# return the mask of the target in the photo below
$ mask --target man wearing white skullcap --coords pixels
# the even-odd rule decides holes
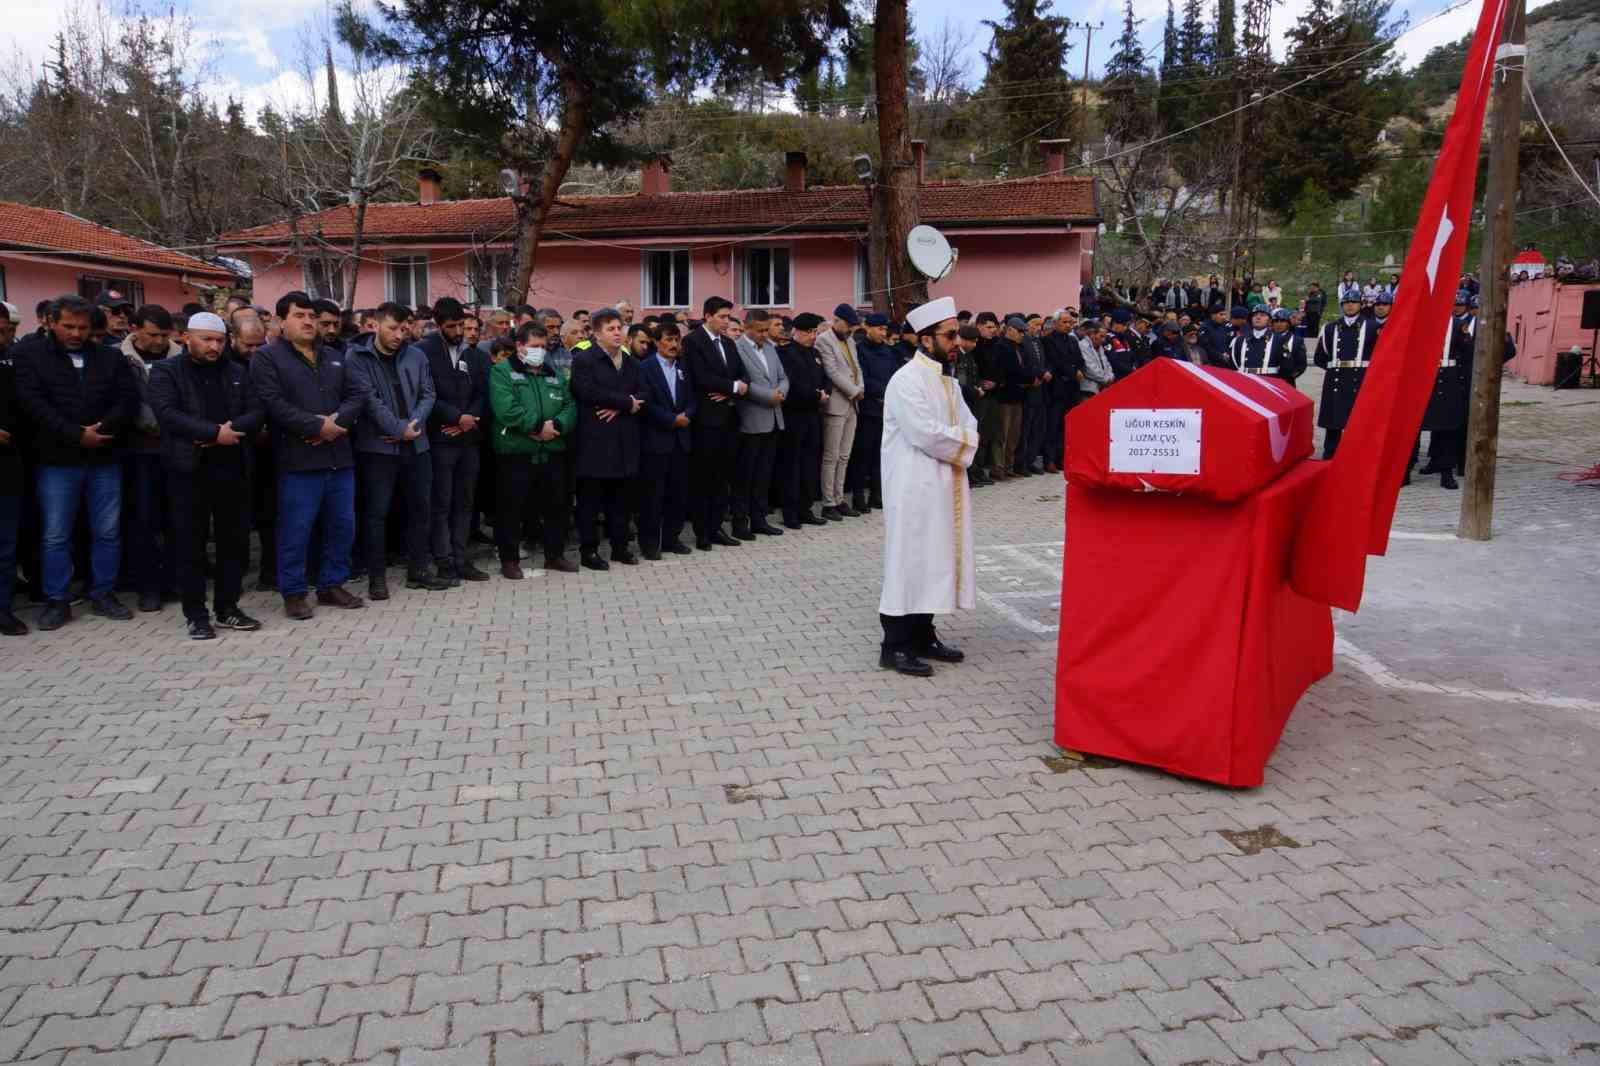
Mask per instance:
[[[951,663],[961,662],[963,653],[940,642],[932,617],[975,605],[972,517],[966,471],[975,457],[979,443],[977,421],[967,407],[955,378],[944,372],[956,355],[959,331],[955,301],[946,296],[911,310],[907,319],[921,341],[931,340],[932,356],[920,352],[894,374],[885,392],[881,467],[884,501],[885,542],[883,586],[879,610],[884,633],[880,666],[913,676],[931,676],[928,659]]]

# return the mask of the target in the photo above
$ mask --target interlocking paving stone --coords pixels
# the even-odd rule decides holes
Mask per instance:
[[[981,606],[940,623],[969,659],[925,682],[877,670],[878,516],[716,554],[517,585],[496,581],[286,624],[269,597],[249,592],[244,606],[267,626],[199,647],[179,642],[176,609],[0,643],[0,1061],[46,1066],[264,1066],[317,1061],[365,1066],[634,1063],[970,1066],[1254,1061],[1264,1066],[1586,1060],[1600,1041],[1600,778],[1592,633],[1600,630],[1600,592],[1590,563],[1600,495],[1550,476],[1600,453],[1600,396],[1506,385],[1494,542],[1453,541],[1459,497],[1426,478],[1403,490],[1388,556],[1371,559],[1364,609],[1337,619],[1342,651],[1290,720],[1260,789],[1232,792],[1109,761],[1050,770],[1061,556],[1062,482],[1038,477],[973,493]],[[1267,825],[1301,844],[1244,855],[1220,833]]]

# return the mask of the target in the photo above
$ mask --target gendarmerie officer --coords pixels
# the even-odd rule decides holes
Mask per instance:
[[[1434,384],[1422,422],[1422,428],[1430,432],[1428,452],[1429,462],[1420,472],[1424,474],[1440,474],[1440,487],[1453,490],[1458,488],[1454,471],[1466,425],[1467,403],[1467,384],[1462,375],[1464,370],[1470,372],[1472,338],[1462,327],[1460,320],[1453,316],[1444,339]],[[1457,307],[1463,312],[1469,297],[1465,292],[1457,292]]]
[[[1304,349],[1295,343],[1297,339],[1290,331],[1274,332],[1270,327],[1270,311],[1263,305],[1259,305],[1251,311],[1250,325],[1231,343],[1230,354],[1233,368],[1245,373],[1279,377],[1292,383],[1305,369]]]
[[[1325,430],[1324,459],[1332,459],[1349,418],[1376,344],[1379,330],[1372,318],[1361,313],[1361,300],[1347,293],[1341,303],[1341,316],[1324,324],[1320,332],[1315,363],[1325,370],[1317,423]]]

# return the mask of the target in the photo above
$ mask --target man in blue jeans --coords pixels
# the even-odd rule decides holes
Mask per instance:
[[[73,526],[80,506],[87,505],[91,528],[91,611],[118,621],[131,619],[131,612],[117,600],[113,591],[121,556],[120,522],[122,474],[114,444],[118,436],[129,432],[138,410],[139,394],[127,361],[117,350],[89,340],[93,307],[80,297],[68,294],[55,300],[44,329],[11,349],[20,407],[35,429],[38,462],[37,485],[42,524],[42,577],[48,603],[39,624],[41,630],[56,630],[69,621]]]
[[[20,454],[22,435],[10,349],[20,318],[14,305],[0,300],[0,635],[19,636],[27,634],[29,628],[12,611],[16,578],[18,537],[24,481],[23,466]]]
[[[278,582],[288,618],[305,621],[314,615],[308,600],[307,554],[313,530],[320,532],[321,562],[315,584],[317,603],[347,609],[363,608],[366,602],[346,590],[355,530],[355,483],[353,454],[349,434],[368,402],[360,376],[346,373],[342,354],[319,343],[314,300],[299,290],[281,297],[274,310],[282,323],[280,336],[257,352],[250,362],[251,383],[267,411],[279,471],[278,522]]]

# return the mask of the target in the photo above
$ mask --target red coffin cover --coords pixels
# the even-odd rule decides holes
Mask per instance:
[[[1159,358],[1074,409],[1066,419],[1066,478],[1075,485],[1141,492],[1164,491],[1217,501],[1236,501],[1275,479],[1313,451],[1313,401],[1284,380],[1201,366],[1169,358]]]

